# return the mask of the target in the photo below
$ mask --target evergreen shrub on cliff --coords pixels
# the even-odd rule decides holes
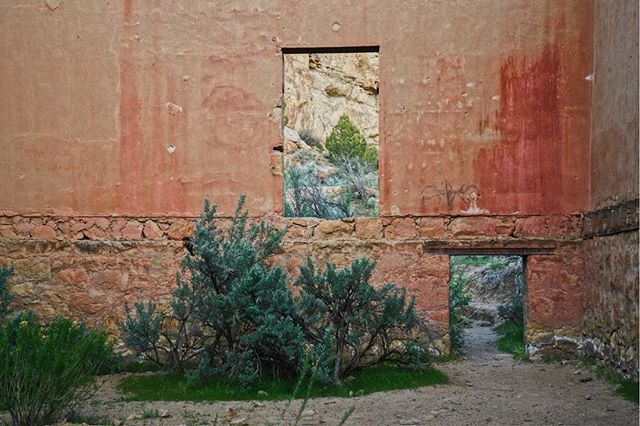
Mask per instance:
[[[325,147],[328,153],[330,161],[335,164],[339,164],[346,159],[357,159],[361,160],[370,166],[376,169],[378,168],[378,151],[374,148],[368,145],[365,139],[357,127],[346,114],[343,114],[332,130],[331,134],[327,138],[325,142]]]

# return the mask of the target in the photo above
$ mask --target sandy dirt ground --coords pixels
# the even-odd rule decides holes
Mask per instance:
[[[448,363],[438,366],[449,375],[451,383],[412,390],[393,391],[352,398],[320,398],[309,401],[300,425],[337,425],[343,412],[353,406],[355,410],[345,425],[609,425],[638,425],[638,406],[623,399],[614,393],[612,385],[597,378],[591,368],[575,363],[527,363],[514,360],[510,355],[497,352],[495,348],[496,336],[490,328],[475,326],[467,330],[467,351],[460,361]],[[286,402],[221,402],[201,403],[179,402],[122,402],[116,385],[122,376],[110,376],[97,395],[83,410],[86,415],[103,416],[126,425],[212,425],[217,414],[220,424],[245,425],[284,425],[293,423],[289,419],[280,417]],[[145,410],[164,410],[166,418],[140,418]],[[294,401],[288,411],[295,412],[300,402]]]

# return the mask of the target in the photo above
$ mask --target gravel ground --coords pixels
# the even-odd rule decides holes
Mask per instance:
[[[451,383],[418,389],[387,392],[345,399],[337,398],[319,398],[310,401],[300,425],[336,425],[342,413],[353,406],[354,411],[346,425],[609,425],[638,425],[638,406],[616,395],[611,385],[597,378],[591,369],[576,363],[559,364],[527,363],[514,360],[510,355],[497,352],[495,348],[496,336],[489,327],[474,326],[467,331],[467,351],[462,360],[438,366],[449,375]],[[217,414],[220,424],[251,425],[271,424],[279,425],[292,423],[281,417],[285,402],[223,402],[201,403],[179,402],[118,402],[122,396],[117,390],[117,383],[123,376],[112,376],[107,378],[99,393],[84,409],[84,414],[122,421],[126,425],[212,425]],[[166,418],[140,418],[145,410],[165,411]],[[293,413],[299,405],[298,400],[288,410]]]

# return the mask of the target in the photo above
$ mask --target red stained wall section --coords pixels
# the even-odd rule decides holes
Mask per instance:
[[[560,54],[557,46],[546,44],[539,56],[529,63],[525,58],[509,57],[500,68],[500,105],[496,120],[496,126],[501,138],[500,143],[480,150],[474,164],[477,185],[482,188],[483,205],[501,205],[509,211],[534,211],[538,209],[547,212],[562,211],[563,202],[567,202],[562,191],[562,135],[560,109]]]

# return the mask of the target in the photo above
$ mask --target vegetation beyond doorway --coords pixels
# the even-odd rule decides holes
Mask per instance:
[[[499,336],[497,345],[499,350],[513,354],[517,359],[527,359],[524,343],[524,305],[523,300],[525,292],[524,267],[523,258],[518,256],[452,256],[451,261],[450,304],[450,333],[453,350],[458,354],[463,350],[465,329],[472,324],[482,327],[492,327]]]

